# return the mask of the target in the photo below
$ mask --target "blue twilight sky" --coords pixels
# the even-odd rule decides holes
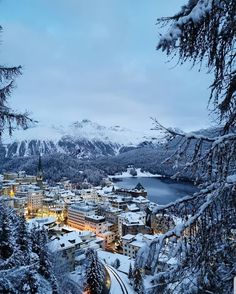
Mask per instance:
[[[177,126],[185,130],[199,129],[209,124],[207,105],[209,90],[210,77],[203,72],[199,73],[196,69],[190,71],[190,64],[173,68],[176,62],[168,63],[165,54],[154,49],[158,41],[158,28],[155,24],[157,17],[168,16],[178,11],[187,0],[151,0],[147,1],[133,0],[0,0],[0,6],[1,24],[4,30],[1,36],[0,63],[7,65],[23,65],[24,75],[17,80],[17,87],[11,99],[11,105],[20,110],[30,110],[34,118],[44,125],[58,124],[67,125],[74,121],[86,118],[107,126],[114,125],[119,125],[134,129],[148,130],[153,126],[150,117],[157,117],[160,121],[168,126]]]

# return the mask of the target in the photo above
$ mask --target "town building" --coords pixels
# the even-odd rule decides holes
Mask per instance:
[[[91,214],[86,216],[85,217],[85,222],[84,229],[87,230],[94,232],[96,235],[100,235],[106,231],[107,231],[107,223],[105,217],[93,214]]]
[[[81,189],[81,193],[80,195],[84,202],[85,201],[91,201],[96,202],[100,201],[101,197],[99,197],[99,196],[95,189],[83,189],[82,191]]]
[[[138,211],[140,212],[125,212],[120,214],[118,218],[118,233],[120,237],[121,237],[127,234],[131,234],[135,235],[142,232],[146,231],[146,213],[142,211]]]
[[[83,230],[85,229],[85,219],[87,216],[96,214],[96,206],[86,203],[82,202],[84,203],[75,204],[69,207],[68,208],[68,213],[67,217],[68,217],[67,221],[68,225],[78,229]]]
[[[27,199],[27,204],[28,212],[29,214],[33,214],[37,212],[38,212],[38,210],[42,209],[43,197],[43,192],[40,190],[36,190],[28,192]]]
[[[147,197],[147,192],[144,188],[139,182],[134,189],[130,189],[120,188],[115,189],[115,193],[121,195],[125,195],[135,197],[144,196],[142,197]]]
[[[115,208],[123,210],[126,210],[127,206],[128,205],[132,202],[133,198],[131,196],[127,196],[113,195],[113,198],[111,199],[110,200],[111,205]]]
[[[132,201],[132,203],[136,205],[139,209],[145,211],[148,206],[150,202],[149,200],[142,196],[137,196],[139,197],[134,197]]]
[[[136,235],[128,234],[122,237],[123,250],[123,254],[130,257],[131,258],[135,258],[139,249],[148,244],[156,237],[155,235],[145,234],[138,234]]]
[[[55,254],[55,259],[60,259],[60,268],[64,268],[70,271],[74,271],[76,265],[84,263],[85,259],[85,253],[88,248],[100,249],[104,249],[104,240],[101,238],[95,236],[95,234],[89,231],[70,231],[66,233],[58,236],[48,243],[48,248],[51,253]]]

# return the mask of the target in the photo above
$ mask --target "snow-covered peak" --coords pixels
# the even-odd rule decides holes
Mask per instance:
[[[151,131],[146,134],[141,132],[133,131],[123,127],[117,126],[106,127],[86,119],[80,122],[76,122],[69,126],[67,134],[73,137],[78,138],[84,138],[92,141],[97,140],[105,142],[117,143],[128,146],[132,145],[136,145],[144,141],[151,140]]]
[[[157,134],[152,131],[148,131],[148,129],[146,133],[131,130],[127,128],[116,125],[109,127],[104,126],[92,121],[87,119],[83,119],[82,121],[77,121],[73,123],[68,126],[60,126],[62,125],[54,126],[36,125],[32,127],[25,130],[16,130],[11,137],[5,135],[3,138],[3,144],[10,144],[14,142],[22,142],[24,141],[29,142],[33,140],[35,141],[48,142],[52,142],[56,144],[65,137],[67,141],[73,141],[84,140],[92,142],[102,142],[105,144],[114,144],[118,146],[136,146],[141,143],[148,141],[156,142],[159,140],[153,136]]]

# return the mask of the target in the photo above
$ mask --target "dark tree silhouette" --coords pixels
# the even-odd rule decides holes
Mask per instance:
[[[236,89],[235,50],[236,22],[236,1],[232,0],[189,0],[187,5],[183,6],[180,12],[172,17],[159,19],[158,23],[169,28],[167,33],[161,37],[157,47],[171,56],[179,56],[179,64],[190,61],[194,64],[207,65],[208,72],[214,72],[214,79],[211,85],[211,94],[209,100],[219,118],[218,135],[210,137],[186,133],[165,127],[155,120],[156,129],[163,131],[170,141],[176,138],[179,140],[179,146],[174,155],[166,160],[172,161],[176,167],[180,164],[183,171],[191,171],[197,180],[201,181],[200,192],[167,205],[158,208],[153,212],[178,216],[183,220],[180,224],[154,240],[150,245],[140,250],[136,262],[139,267],[149,268],[154,276],[153,281],[154,286],[150,289],[150,293],[160,293],[160,286],[162,293],[233,293],[233,279],[236,274],[236,154],[236,104],[235,93]],[[190,146],[194,148],[194,153],[190,156],[187,152]]]
[[[12,132],[15,128],[20,127],[24,129],[28,127],[28,124],[33,121],[29,116],[28,112],[23,113],[19,113],[8,106],[8,99],[12,92],[15,86],[15,78],[22,74],[22,70],[21,66],[5,67],[7,66],[0,65],[0,139],[3,132],[6,129],[11,136]],[[2,30],[2,28],[0,25],[0,34]]]
[[[144,294],[145,291],[144,290],[143,280],[140,269],[139,268],[135,268],[133,272],[133,286],[135,291],[139,294]]]
[[[133,271],[131,263],[130,263],[128,275],[128,279],[129,279],[131,285],[133,282]]]

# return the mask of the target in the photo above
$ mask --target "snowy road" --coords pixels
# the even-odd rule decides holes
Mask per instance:
[[[129,294],[128,290],[126,286],[115,269],[112,267],[106,264],[105,266],[109,273],[111,279],[111,283],[110,294]]]

